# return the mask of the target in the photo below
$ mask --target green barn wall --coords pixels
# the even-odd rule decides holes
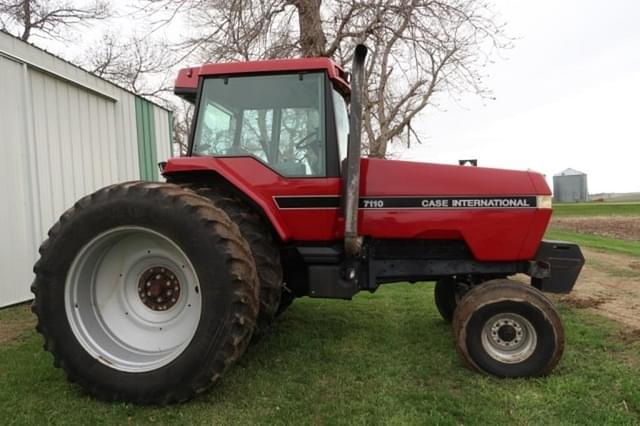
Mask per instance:
[[[139,159],[140,179],[150,181],[159,179],[159,174],[157,165],[158,161],[157,159],[155,127],[154,108],[153,104],[137,96],[135,100],[136,120],[137,136]]]

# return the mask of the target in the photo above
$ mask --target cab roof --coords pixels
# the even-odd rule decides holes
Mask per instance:
[[[325,57],[315,58],[281,59],[241,62],[206,64],[196,67],[186,68],[179,71],[175,84],[174,93],[179,96],[194,103],[196,96],[200,77],[219,77],[237,75],[286,73],[318,71],[326,71],[328,76],[344,94],[350,94],[350,88],[345,71],[330,59]]]

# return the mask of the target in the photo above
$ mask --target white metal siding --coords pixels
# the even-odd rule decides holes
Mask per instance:
[[[0,157],[2,161],[0,168],[0,200],[0,268],[3,272],[0,284],[0,306],[24,300],[29,297],[29,279],[35,253],[31,206],[29,170],[26,166],[28,153],[26,144],[27,128],[24,121],[25,103],[22,96],[23,87],[18,83],[22,80],[23,65],[0,56]],[[8,99],[14,100],[11,102],[2,101]]]
[[[78,199],[108,184],[140,178],[136,125],[135,96],[47,53],[0,32],[0,154],[3,162],[0,168],[0,238],[0,270],[4,271],[0,285],[0,307],[32,298],[29,287],[33,277],[32,266],[37,257],[37,248],[60,215]],[[159,159],[166,159],[169,147],[168,130],[168,112],[155,106],[156,140]]]
[[[35,131],[35,157],[32,163],[35,167],[42,204],[40,210],[40,219],[43,228],[48,228],[67,207],[72,205],[78,198],[108,184],[122,180],[135,179],[139,176],[137,168],[127,167],[126,157],[131,156],[137,157],[136,139],[117,141],[116,115],[119,113],[116,102],[82,90],[38,71],[30,70],[29,75],[32,96],[33,127]]]

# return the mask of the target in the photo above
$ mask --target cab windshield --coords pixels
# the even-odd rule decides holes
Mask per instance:
[[[205,79],[203,86],[191,155],[202,156],[251,156],[266,164],[281,175],[291,177],[324,176],[326,172],[326,145],[324,103],[325,73],[259,75]]]

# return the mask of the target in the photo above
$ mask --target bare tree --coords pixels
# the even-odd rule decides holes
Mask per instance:
[[[178,154],[186,154],[188,147],[188,141],[189,133],[193,117],[193,105],[183,100],[175,109],[173,116],[173,142],[175,149],[174,151]]]
[[[408,144],[412,131],[411,124],[417,114],[434,101],[437,93],[446,92],[454,95],[470,91],[484,96],[488,93],[483,84],[482,68],[495,50],[509,46],[509,42],[491,9],[483,0],[298,0],[148,0],[144,9],[148,13],[159,17],[155,23],[162,25],[181,15],[194,31],[178,45],[184,58],[189,57],[199,61],[219,61],[306,56],[330,56],[344,66],[350,61],[353,44],[364,41],[372,51],[367,66],[368,87],[363,125],[368,142],[366,149],[372,157],[385,157],[389,142],[402,141]]]
[[[134,93],[167,104],[165,93],[172,91],[171,83],[174,76],[173,68],[175,64],[175,59],[173,53],[164,43],[145,36],[143,37],[135,35],[128,37],[108,33],[103,35],[102,40],[84,52],[78,61],[85,69],[118,85]]]
[[[92,20],[108,18],[109,14],[109,9],[105,0],[95,0],[88,2],[84,2],[68,0],[0,0],[0,28],[17,36],[26,42],[35,34],[50,38],[61,38],[64,31],[78,25],[85,25]]]

